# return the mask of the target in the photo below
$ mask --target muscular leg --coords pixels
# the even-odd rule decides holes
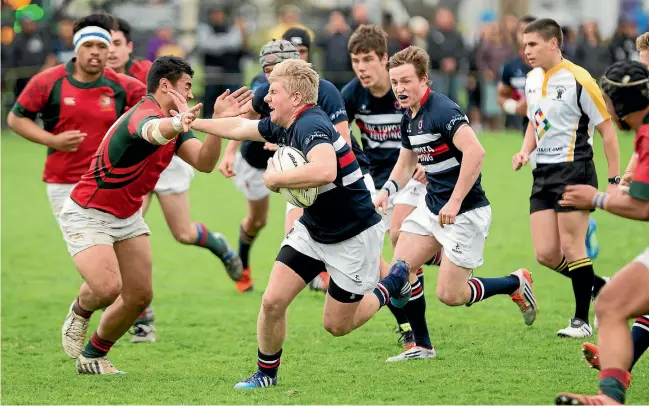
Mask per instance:
[[[572,282],[576,305],[574,317],[588,324],[588,319],[594,276],[594,272],[592,263],[586,252],[584,242],[588,228],[589,212],[581,210],[579,211],[574,211],[558,213],[558,225],[561,243],[561,248],[565,255],[568,265],[569,276]]]
[[[567,276],[567,266],[564,262],[564,256],[561,250],[561,243],[558,226],[557,213],[553,210],[549,209],[535,212],[530,215],[532,240],[536,259],[538,263]]]

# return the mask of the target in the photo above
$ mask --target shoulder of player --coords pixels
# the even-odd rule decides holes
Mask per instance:
[[[318,105],[314,107],[310,108],[301,115],[295,123],[295,127],[298,133],[306,135],[310,132],[315,131],[325,131],[329,132],[333,131],[333,125],[329,117]]]
[[[36,74],[31,80],[36,82],[49,83],[52,85],[59,79],[64,77],[68,74],[65,64],[60,64],[49,68]]]
[[[340,93],[336,87],[330,82],[325,79],[320,78],[319,82],[318,97],[319,99],[321,95],[325,96],[333,94],[337,94],[339,95]]]
[[[150,97],[145,97],[129,111],[129,125],[133,124],[137,126],[141,121],[149,117],[165,118],[165,114],[157,103]]]
[[[599,88],[595,80],[590,74],[587,70],[580,66],[569,61],[566,61],[563,72],[566,72],[566,78],[574,78],[574,81],[580,85],[587,90],[592,91]]]

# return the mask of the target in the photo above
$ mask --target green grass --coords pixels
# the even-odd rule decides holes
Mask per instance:
[[[253,294],[238,295],[218,261],[201,248],[181,246],[173,240],[156,203],[147,215],[153,248],[155,299],[159,343],[132,345],[125,336],[110,354],[116,366],[129,374],[121,377],[76,376],[74,362],[65,356],[60,345],[60,326],[81,281],[69,256],[47,202],[44,185],[40,180],[46,150],[7,133],[2,136],[2,397],[4,404],[104,404],[123,403],[146,404],[306,404],[311,403],[390,404],[550,404],[558,391],[597,392],[597,373],[580,361],[579,340],[557,339],[556,330],[565,327],[574,307],[569,281],[535,264],[529,229],[528,200],[532,180],[529,168],[514,174],[510,168],[511,156],[520,147],[520,135],[488,134],[480,137],[487,151],[482,181],[493,208],[493,221],[486,247],[485,265],[476,272],[484,276],[500,276],[525,266],[534,272],[535,288],[541,309],[533,327],[524,326],[519,310],[507,297],[498,297],[471,307],[447,308],[434,298],[436,269],[426,269],[427,313],[431,336],[439,354],[436,360],[390,364],[383,361],[398,351],[392,315],[385,309],[361,329],[343,338],[331,338],[321,327],[323,296],[304,291],[289,308],[289,327],[278,387],[251,393],[234,392],[232,385],[256,369],[256,319],[262,293],[282,237],[284,202],[275,194],[268,223],[252,250],[252,263],[256,289]],[[246,203],[230,181],[215,173],[197,175],[190,190],[193,217],[222,232],[236,245],[239,221],[245,215]],[[647,246],[648,225],[596,212],[601,253],[595,264],[596,272],[610,276]],[[628,398],[633,403],[649,403],[647,360],[640,360]],[[598,168],[602,185],[607,177],[600,137],[595,142]],[[623,163],[630,157],[633,139],[624,135],[620,139]]]

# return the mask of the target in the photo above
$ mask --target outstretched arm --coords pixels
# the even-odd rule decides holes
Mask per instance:
[[[230,118],[208,119],[198,119],[193,122],[192,128],[196,130],[201,131],[219,137],[237,141],[249,140],[262,142],[266,141],[261,135],[258,128],[260,120],[251,120],[238,117],[228,117]]]

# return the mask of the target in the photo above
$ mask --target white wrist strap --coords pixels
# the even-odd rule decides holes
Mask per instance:
[[[393,180],[389,180],[383,185],[382,189],[386,190],[388,192],[388,196],[390,196],[396,194],[398,190],[398,186],[396,182]]]
[[[185,113],[182,113],[172,118],[172,125],[175,131],[179,132],[183,131],[184,127],[183,126],[182,121],[184,114]]]

